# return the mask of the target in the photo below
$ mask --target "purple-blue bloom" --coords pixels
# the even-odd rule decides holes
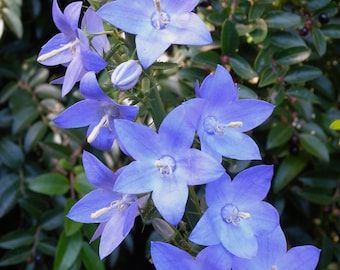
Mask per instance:
[[[196,88],[197,98],[190,100],[182,105],[191,104],[193,107],[195,103],[199,102],[197,106],[201,106],[200,99],[204,99],[205,103],[201,113],[189,119],[196,126],[201,145],[202,151],[206,152],[213,156],[218,160],[221,160],[222,156],[240,160],[247,160],[262,159],[257,145],[249,136],[243,133],[256,127],[266,120],[270,115],[275,107],[271,104],[261,100],[238,100],[238,90],[233,81],[228,71],[223,67],[218,64],[215,74],[208,75],[203,82],[200,88]]]
[[[111,81],[113,85],[114,88],[121,90],[126,90],[130,89],[135,86],[142,72],[142,68],[138,62],[134,60],[131,59],[118,65],[113,72],[111,76]]]
[[[273,173],[273,166],[269,165],[259,165],[247,169],[241,172],[231,181],[230,177],[226,174],[218,180],[207,184],[206,189],[206,202],[208,207],[204,214],[196,225],[189,237],[190,240],[198,244],[208,246],[222,244],[225,249],[236,256],[244,258],[250,258],[256,255],[258,244],[257,237],[262,234],[272,232],[279,224],[279,216],[275,208],[267,202],[262,201],[265,197],[270,188],[270,184]]]
[[[104,51],[109,50],[109,44],[105,35],[94,37],[92,47],[90,45],[89,40],[85,32],[78,28],[80,14],[83,2],[79,1],[70,3],[65,9],[63,14],[58,5],[57,0],[53,0],[52,12],[53,19],[56,26],[61,32],[52,37],[42,48],[38,56],[37,61],[44,65],[51,66],[60,64],[67,67],[66,72],[64,77],[55,80],[51,83],[62,83],[62,96],[64,96],[71,90],[75,83],[81,79],[86,72],[91,71],[97,72],[103,69],[107,64],[101,57]],[[103,26],[100,19],[93,10],[88,9],[84,17],[83,26],[89,32],[94,33],[103,31]]]
[[[99,251],[101,259],[109,255],[125,238],[133,227],[135,218],[139,215],[139,208],[143,208],[147,198],[145,197],[138,199],[136,195],[130,194],[124,194],[111,191],[116,181],[116,175],[108,168],[101,163],[95,156],[88,152],[83,151],[83,162],[85,173],[91,184],[97,188],[86,195],[75,204],[68,213],[67,217],[75,221],[85,223],[100,223],[94,235],[91,240],[92,241],[101,236]]]
[[[154,130],[143,125],[124,120],[115,120],[115,126],[119,144],[125,152],[136,160],[129,164],[119,176],[115,185],[114,190],[118,192],[139,194],[140,193],[152,192],[152,198],[156,207],[165,220],[174,225],[180,221],[183,215],[188,196],[188,189],[187,185],[198,185],[210,182],[216,180],[225,173],[225,169],[213,158],[197,149],[191,148],[195,132],[192,126],[188,125],[185,119],[195,112],[189,112],[183,107],[178,107],[169,113],[162,123],[157,134]]]
[[[138,112],[138,108],[135,106],[130,106],[117,104],[114,100],[105,95],[105,94],[100,87],[93,72],[88,72],[82,79],[80,83],[80,92],[86,99],[73,104],[53,120],[56,125],[63,128],[75,128],[89,126],[87,133],[87,139],[89,143],[98,149],[105,151],[110,151],[116,137],[114,119],[122,119],[133,120],[136,116]]]
[[[183,269],[188,270],[227,270],[231,269],[232,261],[233,256],[225,251],[220,245],[207,247],[200,251],[195,258],[188,253],[170,244],[162,242],[151,242],[151,254],[152,260],[157,270],[179,270]]]
[[[136,35],[136,46],[138,58],[145,69],[158,59],[164,51],[172,44],[193,45],[204,45],[212,42],[210,34],[206,26],[202,21],[195,13],[191,12],[198,3],[198,0],[141,0],[137,1],[125,0],[117,0],[106,4],[97,11],[100,17],[126,32],[131,33]]]
[[[320,249],[310,245],[294,247],[287,251],[287,243],[283,231],[279,225],[272,233],[258,237],[258,251],[255,257],[249,259],[235,258],[233,265],[233,270],[261,270],[265,269],[280,270],[314,270],[316,267],[319,259]]]

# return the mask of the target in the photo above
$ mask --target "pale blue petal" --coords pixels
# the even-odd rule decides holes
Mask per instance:
[[[212,225],[211,220],[209,215],[206,211],[200,219],[190,234],[188,239],[193,242],[200,245],[210,246],[211,245],[217,245],[221,242]]]
[[[74,104],[68,108],[55,118],[54,117],[53,121],[56,125],[63,128],[77,128],[87,126],[93,123],[98,124],[102,116],[102,112],[100,109],[99,103],[97,101],[89,100],[84,100],[78,102]]]
[[[279,270],[309,270],[316,269],[318,262],[320,254],[320,249],[310,245],[306,245],[304,246],[300,246],[291,248],[284,257],[281,257],[281,262],[277,264]]]
[[[99,247],[99,254],[101,259],[105,258],[107,256],[112,253],[114,249],[118,247],[125,238],[126,236],[123,235],[123,229],[125,221],[127,210],[123,210],[125,211],[117,211],[113,212],[113,214],[111,218],[106,224],[101,236],[101,239]]]
[[[162,148],[161,146],[163,142],[161,142],[159,136],[155,131],[150,128],[143,125],[126,120],[120,119],[114,121],[119,144],[121,144],[128,153],[126,153],[130,155],[136,160],[156,160],[160,158]]]
[[[120,173],[117,179],[113,190],[119,192],[124,193],[135,194],[144,193],[152,191],[154,187],[160,179],[159,171],[156,166],[154,166],[151,162],[145,161],[132,161],[129,165],[125,166],[124,170]]]
[[[189,270],[195,270],[195,264],[194,260],[191,255],[184,251],[172,245],[166,243],[160,242],[151,242],[151,254],[152,260],[157,270],[178,270],[182,269]]]
[[[134,202],[128,207],[126,216],[124,225],[123,230],[122,232],[123,236],[127,236],[128,234],[131,230],[134,225],[134,222],[136,217],[139,213],[137,200],[136,201]],[[137,198],[136,196],[136,200]]]
[[[116,104],[120,111],[120,117],[121,119],[134,120],[138,113],[139,109],[137,106],[129,106]]]
[[[100,223],[97,228],[95,232],[90,240],[90,244],[91,243],[100,237],[105,227],[106,223],[105,221],[104,223]]]
[[[95,139],[90,144],[97,149],[104,151],[111,151],[112,149],[113,143],[116,137],[114,131],[114,129],[106,127],[101,127]],[[88,138],[95,127],[99,122],[94,123],[91,124],[87,132],[87,136]]]
[[[225,170],[223,166],[213,158],[201,151],[197,149],[184,149],[178,151],[179,153],[178,157],[175,157],[177,167],[175,172],[177,176],[184,180],[189,185],[198,185],[203,184],[214,181],[221,177],[225,172]]]
[[[84,169],[86,175],[91,184],[95,186],[96,187],[109,190],[112,190],[113,187],[115,182],[116,177],[112,170],[111,170],[104,165],[99,159],[92,154],[86,151],[84,151],[82,157]]]
[[[152,198],[156,207],[160,213],[166,221],[173,225],[177,225],[183,216],[188,196],[188,188],[184,180],[175,176],[163,176],[163,179],[160,177],[159,181],[154,187],[152,194]]]
[[[58,5],[57,0],[53,0],[52,11],[52,16],[55,24],[58,29],[62,32],[71,37],[75,37],[75,31],[77,28],[82,2],[80,1],[74,2],[68,5],[65,9],[65,15],[62,13]],[[73,13],[72,15],[69,13]]]
[[[65,18],[73,31],[74,33],[78,29],[79,19],[81,10],[83,3],[82,1],[76,1],[78,2],[73,2],[67,5],[64,11]]]
[[[120,199],[121,195],[117,193],[111,191],[101,190],[94,190],[89,193],[79,200],[71,209],[67,215],[67,217],[75,221],[85,223],[99,223],[108,221],[110,219],[114,212],[120,212],[116,209],[112,209],[101,215],[92,219],[90,215],[101,209],[109,207],[111,203],[115,200]]]
[[[232,263],[233,259],[233,255],[226,250],[220,243],[219,245],[215,245],[207,247],[200,251],[200,252],[196,257],[196,262],[197,266],[196,270],[222,270],[220,269],[226,270],[230,270],[231,268]]]
[[[82,78],[80,82],[80,91],[83,96],[88,99],[91,99],[101,101],[112,102],[112,98],[111,100],[102,90],[96,78],[96,76],[94,72],[87,72]]]
[[[66,70],[65,76],[64,78],[64,82],[62,86],[62,95],[63,97],[69,93],[77,81],[79,81],[82,73],[83,74],[84,73],[82,64],[79,52],[76,52],[76,53],[73,58]]]
[[[227,203],[228,203],[232,202],[233,194],[234,194],[233,190],[230,176],[226,173],[224,173],[219,179],[206,185],[206,201],[208,206],[212,206],[216,205],[219,207]]]
[[[179,0],[162,0],[161,3],[162,10],[163,10],[169,13],[170,14],[175,14],[186,13],[192,11],[197,5],[199,1],[200,0],[185,0],[187,1]]]

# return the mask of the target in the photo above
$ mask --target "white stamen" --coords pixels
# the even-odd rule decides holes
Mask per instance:
[[[55,49],[49,52],[38,57],[37,61],[40,62],[44,61],[58,54],[59,53],[68,49],[72,50],[74,46],[78,43],[79,43],[79,39],[75,39],[74,41],[67,44],[65,44],[61,45],[61,47],[57,49]]]
[[[234,121],[236,122],[231,122],[226,125],[228,127],[235,128],[242,127],[243,126],[243,122],[239,121]]]
[[[101,127],[109,127],[109,115],[107,114],[105,114],[101,119],[99,123],[97,124],[89,135],[87,139],[88,144],[89,143],[92,143],[96,138],[98,135],[100,131]]]

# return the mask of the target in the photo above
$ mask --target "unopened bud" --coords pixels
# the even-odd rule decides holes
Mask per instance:
[[[142,72],[142,69],[141,65],[134,60],[129,60],[126,62],[124,62],[117,66],[117,67],[113,72],[111,76],[111,81],[114,87],[120,90],[127,90],[133,88],[136,84]]]
[[[152,220],[152,224],[155,230],[156,231],[163,237],[165,241],[170,239],[174,236],[175,232],[175,231],[172,226],[165,221],[165,220],[158,218],[153,218]]]

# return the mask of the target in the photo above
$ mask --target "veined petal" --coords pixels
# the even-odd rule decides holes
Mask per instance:
[[[82,1],[76,1],[78,2],[73,2],[67,5],[64,11],[65,18],[70,26],[70,27],[75,33],[78,28],[80,14],[83,3]]]
[[[75,36],[75,30],[77,29],[82,3],[81,1],[74,2],[69,4],[65,9],[63,14],[60,9],[58,5],[57,0],[54,0],[53,3],[52,10],[52,14],[54,22],[56,26],[59,30],[67,35],[71,36]]]
[[[234,193],[233,191],[232,184],[230,176],[226,173],[225,173],[217,180],[207,184],[206,187],[206,201],[208,206],[218,205],[218,207],[221,206],[227,202],[232,202],[233,197]]]
[[[120,113],[120,118],[123,119],[130,120],[130,121],[134,120],[138,113],[139,109],[137,106],[130,106],[117,104],[118,109],[119,107]]]
[[[304,246],[300,246],[291,248],[287,253],[286,256],[283,256],[280,263],[278,263],[278,269],[287,270],[306,270],[315,269],[318,263],[319,258],[320,254],[320,249],[310,245],[306,245]]]
[[[158,181],[155,185],[152,194],[152,198],[154,203],[156,207],[160,213],[164,218],[168,222],[173,225],[177,225],[183,216],[188,196],[188,188],[184,180],[176,177],[177,176],[174,175],[170,176],[159,177]]]
[[[134,222],[137,215],[139,214],[138,209],[138,204],[137,200],[134,202],[128,207],[126,216],[124,225],[123,230],[122,232],[123,236],[127,236],[128,234],[131,230],[134,225]]]
[[[95,186],[96,187],[109,190],[112,190],[113,187],[115,182],[116,177],[114,173],[108,168],[96,157],[92,154],[86,151],[84,151],[82,157],[84,169],[86,175],[91,184]]]
[[[191,12],[197,5],[199,1],[200,0],[188,0],[184,1],[180,0],[162,0],[161,2],[161,6],[163,10],[164,10],[170,14],[178,14]]]
[[[232,265],[233,257],[233,255],[226,250],[226,249],[220,244],[218,245],[209,246],[200,251],[196,258],[197,266],[196,270],[219,270],[223,269],[230,270]]]
[[[63,97],[70,92],[73,87],[77,81],[79,81],[81,76],[84,72],[82,64],[81,58],[78,51],[77,55],[74,55],[73,59],[70,63],[66,70],[64,81],[62,88],[62,95]]]
[[[89,99],[101,101],[112,102],[112,98],[111,100],[102,90],[96,78],[96,76],[94,72],[87,72],[82,78],[80,82],[80,91],[83,96],[87,99]]]

